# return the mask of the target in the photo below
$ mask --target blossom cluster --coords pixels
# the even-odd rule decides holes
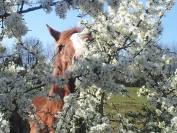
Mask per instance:
[[[8,37],[15,37],[17,38],[22,36],[26,34],[28,29],[27,28],[22,19],[22,16],[16,13],[12,13],[11,15],[6,18],[5,23],[6,29],[5,29],[7,33]]]
[[[1,124],[0,128],[0,132],[3,133],[9,133],[10,131],[9,122],[3,118],[3,115],[5,114],[1,113],[0,114],[0,126]]]
[[[79,132],[79,131],[92,133],[93,132],[111,132],[112,130],[110,124],[110,123],[107,117],[103,117],[102,106],[101,102],[104,100],[107,100],[103,96],[103,95],[107,96],[106,95],[101,89],[98,89],[94,87],[91,87],[86,90],[80,90],[80,92],[76,94],[72,94],[68,96],[67,95],[64,99],[65,105],[64,103],[63,111],[61,112],[57,115],[58,119],[58,121],[56,127],[56,133],[57,131],[68,132]]]
[[[53,0],[42,0],[38,1],[40,2],[43,9],[48,13],[52,11],[52,9],[51,5]]]
[[[5,34],[10,38],[14,37],[18,39],[22,36],[24,36],[27,32],[28,29],[23,19],[23,16],[17,12],[19,7],[17,5],[23,4],[26,3],[27,5],[27,1],[26,0],[22,1],[23,0],[16,0],[18,1],[14,0],[1,0],[0,3],[0,16],[1,16],[0,18],[2,23],[1,24],[2,31],[1,29],[2,34],[4,31],[5,33],[3,34]],[[6,29],[3,29],[4,28]]]

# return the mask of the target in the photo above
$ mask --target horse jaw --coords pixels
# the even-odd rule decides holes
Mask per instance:
[[[74,58],[77,59],[82,55],[84,54],[84,53],[87,49],[84,43],[84,41],[79,33],[74,33],[70,38],[70,39],[72,42],[73,46],[75,50]]]

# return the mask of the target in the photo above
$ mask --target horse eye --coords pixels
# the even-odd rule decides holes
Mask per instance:
[[[65,46],[66,45],[63,44],[59,45],[59,51],[61,51]]]

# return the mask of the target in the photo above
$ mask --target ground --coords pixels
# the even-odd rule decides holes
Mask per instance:
[[[129,113],[129,114],[133,112],[133,113],[136,112],[136,113],[139,112],[143,113],[143,108],[149,106],[148,101],[147,103],[146,97],[139,97],[137,96],[137,92],[139,88],[137,87],[128,87],[128,96],[116,95],[112,95],[109,101],[105,104],[105,108],[104,108],[106,113],[109,117],[112,123],[113,128],[117,126],[117,121],[116,117],[117,113],[119,113],[125,116],[127,116],[127,113]],[[139,126],[138,122],[137,125],[138,126]]]

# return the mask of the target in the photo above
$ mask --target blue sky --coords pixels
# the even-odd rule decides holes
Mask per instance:
[[[28,37],[32,37],[36,38],[36,37],[38,38],[43,42],[44,46],[50,45],[54,45],[54,41],[52,37],[50,35],[47,29],[46,24],[50,25],[50,26],[59,31],[61,31],[77,26],[77,25],[80,20],[81,19],[77,17],[77,13],[76,11],[72,11],[68,12],[66,19],[61,19],[57,16],[56,16],[54,11],[49,14],[47,14],[42,10],[37,10],[39,11],[32,12],[25,14],[25,20],[29,29],[30,30],[26,36]]]
[[[170,9],[170,11],[166,13],[166,15],[163,19],[162,23],[163,29],[162,35],[160,39],[160,43],[161,42],[170,47],[171,45],[175,45],[175,43],[177,48],[177,3],[175,3],[175,4],[172,9],[171,11]]]
[[[28,32],[27,36],[36,37],[40,39],[46,47],[47,45],[49,46],[54,44],[54,41],[49,34],[46,27],[46,24],[48,24],[54,28],[60,31],[67,30],[65,29],[71,28],[77,25],[80,20],[81,19],[77,17],[77,11],[72,11],[68,12],[66,19],[59,19],[59,17],[55,15],[54,10],[52,13],[48,14],[47,14],[42,10],[37,10],[39,11],[32,12],[25,14],[25,21],[26,21],[30,31]],[[177,4],[175,4],[175,5],[166,15],[163,19],[162,25],[164,30],[163,31],[159,41],[168,47],[172,47],[172,45],[176,44],[177,46]]]

